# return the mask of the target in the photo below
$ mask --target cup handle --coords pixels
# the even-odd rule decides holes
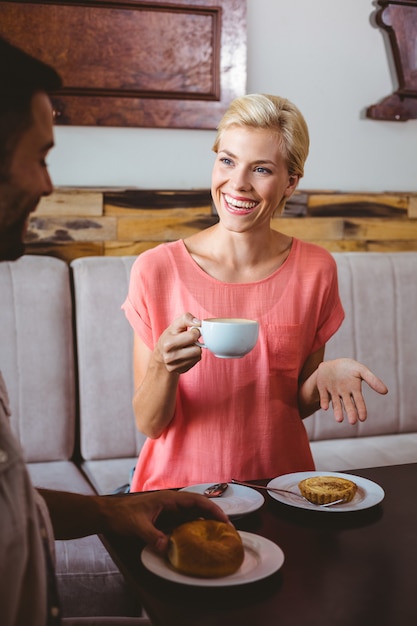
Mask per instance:
[[[207,346],[203,343],[197,341],[193,343],[196,345],[202,348],[207,348]],[[190,330],[194,329],[198,329],[201,335],[201,327],[197,326],[192,326],[191,325]]]

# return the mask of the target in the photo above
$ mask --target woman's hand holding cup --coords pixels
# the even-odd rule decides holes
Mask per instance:
[[[200,333],[198,326],[199,322],[191,313],[184,313],[173,321],[171,324],[160,336],[156,346],[156,350],[159,354],[159,358],[164,364],[167,370],[171,372],[180,374],[185,372],[192,368],[195,364],[201,360],[201,349],[198,348],[196,342]]]

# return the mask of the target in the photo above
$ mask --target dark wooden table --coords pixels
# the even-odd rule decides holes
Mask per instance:
[[[373,508],[356,512],[334,513],[297,509],[276,501],[265,492],[265,503],[260,510],[235,521],[237,528],[267,537],[279,545],[286,555],[282,569],[264,580],[235,587],[215,588],[192,587],[164,580],[146,570],[140,560],[141,542],[131,539],[107,537],[105,542],[119,566],[132,584],[155,626],[410,626],[417,623],[417,463],[360,470],[351,473],[376,481],[385,490],[385,499]]]

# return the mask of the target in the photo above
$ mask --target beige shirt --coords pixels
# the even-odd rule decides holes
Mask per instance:
[[[58,612],[56,607],[47,608],[47,582],[44,543],[53,543],[50,521],[44,502],[33,487],[24,462],[22,449],[11,431],[9,423],[10,410],[8,397],[4,381],[0,371],[0,625],[5,626],[44,626],[48,623],[49,612]]]

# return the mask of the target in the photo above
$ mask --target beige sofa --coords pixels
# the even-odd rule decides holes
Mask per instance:
[[[53,257],[27,256],[14,263],[0,263],[0,367],[9,390],[12,409],[12,426],[23,445],[34,484],[43,487],[65,489],[85,493],[110,493],[127,482],[144,439],[135,428],[131,405],[132,391],[132,332],[120,308],[127,292],[130,269],[135,257],[88,257],[75,260],[69,266]],[[417,461],[417,405],[414,399],[414,386],[417,379],[417,331],[415,321],[417,306],[417,252],[393,253],[335,253],[346,320],[336,336],[329,342],[325,357],[349,356],[362,361],[383,379],[390,389],[387,397],[367,392],[369,420],[356,426],[336,423],[331,415],[320,411],[305,421],[317,466],[321,470],[340,470]],[[81,540],[57,542],[59,584],[67,615],[93,614],[101,604],[105,615],[134,615],[140,610],[97,536]]]
[[[74,313],[70,270],[64,262],[50,257],[27,256],[14,263],[0,262],[0,367],[8,389],[12,411],[11,426],[22,443],[32,479],[36,486],[93,494],[95,489],[79,467],[79,461],[78,374],[73,318]],[[56,555],[58,583],[64,617],[89,616],[135,616],[141,614],[141,608],[98,537],[94,536],[77,540],[56,542]],[[125,479],[120,471],[120,479],[115,477],[114,484]],[[106,390],[102,386],[100,395],[106,395]],[[110,386],[110,397],[115,398]]]

